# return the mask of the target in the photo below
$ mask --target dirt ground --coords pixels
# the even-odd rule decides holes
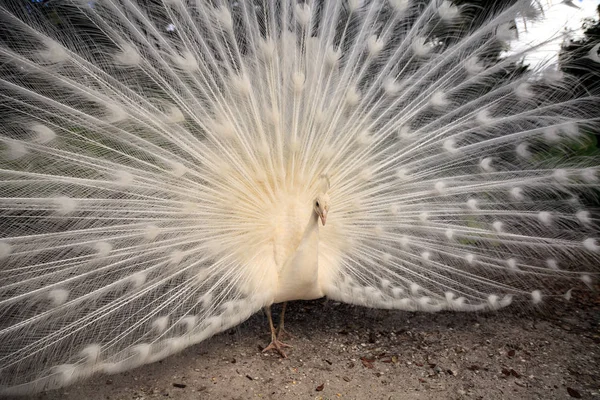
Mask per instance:
[[[435,314],[372,310],[324,300],[290,303],[286,316],[286,326],[295,336],[287,341],[294,346],[285,360],[274,354],[262,354],[260,350],[268,341],[267,319],[261,312],[240,326],[159,362],[118,375],[103,376],[60,390],[33,396],[35,400],[158,399],[370,399],[569,399],[573,398],[600,399],[600,303],[598,294],[580,294],[573,302],[553,304],[550,308],[523,310],[515,307],[492,313],[439,313]],[[275,315],[281,306],[274,306]]]

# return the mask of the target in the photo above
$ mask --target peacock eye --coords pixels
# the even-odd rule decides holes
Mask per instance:
[[[319,203],[320,202],[316,201],[316,206],[319,207]]]

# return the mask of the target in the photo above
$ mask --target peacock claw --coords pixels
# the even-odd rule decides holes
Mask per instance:
[[[272,341],[269,345],[262,350],[263,353],[268,351],[273,350],[279,353],[282,358],[287,358],[287,356],[283,350],[283,348],[292,348],[293,346],[287,344],[280,341],[276,338],[272,340]]]

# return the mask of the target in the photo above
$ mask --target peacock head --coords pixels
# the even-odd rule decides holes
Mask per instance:
[[[313,204],[314,210],[320,218],[323,226],[325,226],[328,213],[330,200],[327,192],[330,187],[330,182],[329,178],[326,174],[320,175],[320,191],[317,195],[315,199]]]
[[[319,193],[316,197],[314,203],[314,209],[320,218],[323,225],[325,227],[328,212],[329,210],[329,196],[325,193]]]

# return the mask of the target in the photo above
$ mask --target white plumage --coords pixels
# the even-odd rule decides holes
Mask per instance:
[[[598,123],[598,98],[593,90],[578,90],[579,80],[551,65],[522,69],[522,58],[537,49],[503,53],[515,36],[514,20],[539,15],[537,5],[521,0],[483,10],[439,0],[189,2],[185,1],[102,0],[90,2],[74,1],[45,8],[19,1],[0,4],[0,394],[22,394],[63,386],[96,373],[115,373],[163,358],[241,322],[272,303],[323,297],[371,307],[420,311],[498,309],[521,299],[537,305],[548,296],[569,296],[571,286],[594,283],[600,262],[597,218],[593,208],[599,180],[598,157],[579,156],[571,149],[590,140],[589,129]]]

